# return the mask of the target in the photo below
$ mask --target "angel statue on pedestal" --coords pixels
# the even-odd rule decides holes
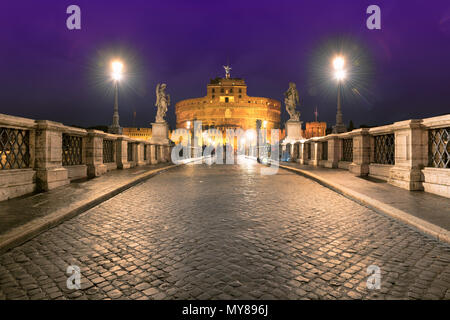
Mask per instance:
[[[163,84],[158,83],[156,89],[156,101],[155,105],[158,109],[157,110],[156,119],[156,123],[160,123],[165,122],[164,118],[170,104],[170,95],[167,94],[165,90],[166,90],[167,85],[163,83]]]
[[[300,112],[296,111],[296,106],[299,105],[299,95],[295,83],[291,82],[289,84],[289,88],[285,93],[285,101],[286,109],[290,116],[289,120],[294,121],[299,121],[300,117]]]

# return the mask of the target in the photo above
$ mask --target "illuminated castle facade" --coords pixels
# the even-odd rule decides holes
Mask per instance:
[[[192,125],[194,121],[201,121],[203,129],[216,128],[224,131],[229,128],[232,129],[240,128],[244,130],[256,128],[256,121],[260,120],[268,130],[280,128],[280,102],[274,99],[262,97],[252,97],[247,95],[247,86],[244,80],[239,78],[231,78],[227,70],[226,78],[213,78],[207,86],[206,96],[199,98],[188,99],[180,101],[175,105],[176,121],[176,128],[186,128]]]

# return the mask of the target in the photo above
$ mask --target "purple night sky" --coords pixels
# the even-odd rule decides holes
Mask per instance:
[[[230,75],[245,78],[249,95],[270,97],[282,101],[290,80],[297,84],[302,102],[300,109],[302,121],[313,121],[315,106],[319,108],[319,120],[334,124],[336,105],[336,88],[324,82],[334,48],[341,46],[351,55],[358,52],[359,75],[353,79],[354,88],[346,88],[343,107],[344,121],[354,120],[355,125],[380,125],[402,120],[435,116],[450,112],[450,1],[446,0],[371,0],[265,1],[167,0],[161,1],[27,0],[23,1],[3,1],[0,11],[0,31],[1,113],[39,119],[47,119],[80,126],[109,125],[112,119],[113,99],[112,85],[106,74],[111,57],[121,57],[126,64],[127,76],[120,89],[119,111],[121,126],[147,126],[154,121],[156,82],[167,82],[172,101],[167,117],[173,127],[175,102],[188,98],[203,96],[210,78],[225,75],[222,66],[229,62],[233,69]],[[382,30],[366,29],[366,7],[374,3],[381,7]],[[72,4],[80,5],[82,29],[71,31],[66,28],[66,8]],[[288,118],[283,106],[282,120]],[[133,124],[133,111],[137,113]]]

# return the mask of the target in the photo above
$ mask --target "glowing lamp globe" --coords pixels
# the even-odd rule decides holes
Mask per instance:
[[[115,61],[111,63],[112,69],[112,78],[116,81],[120,80],[122,79],[122,75],[123,65],[120,61]]]
[[[342,70],[345,64],[345,62],[344,58],[340,57],[336,57],[333,61],[333,66],[335,70]]]
[[[335,72],[335,76],[336,80],[341,81],[345,79],[346,77],[346,71],[344,70],[338,70]]]

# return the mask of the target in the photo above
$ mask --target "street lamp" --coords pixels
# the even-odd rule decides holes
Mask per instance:
[[[122,75],[123,65],[120,61],[113,61],[111,65],[112,67],[112,76],[113,80],[117,82],[118,81],[122,79]]]
[[[345,60],[343,56],[338,56],[333,59],[334,77],[338,81],[337,104],[336,124],[333,128],[333,133],[341,133],[347,131],[342,119],[341,98],[341,88],[342,82],[346,79],[347,75],[347,71],[344,69],[345,65]]]
[[[122,62],[116,60],[111,63],[111,69],[112,71],[111,76],[113,80],[114,84],[115,98],[114,103],[113,122],[109,129],[110,134],[111,133],[118,134],[122,134],[122,129],[119,124],[118,100],[118,83],[122,78],[123,66]]]
[[[192,155],[191,148],[191,134],[190,129],[191,125],[191,121],[187,121],[186,124],[186,128],[188,132],[188,136],[187,147],[189,154],[190,155]]]
[[[263,121],[264,137],[263,137],[264,139],[263,143],[264,151],[265,152],[266,152],[267,144],[267,125],[268,121],[266,120]]]
[[[256,140],[257,138],[256,144],[257,142],[257,162],[260,163],[261,163],[260,156],[260,133],[261,129],[262,121],[258,119],[259,120],[256,120],[257,137]]]

